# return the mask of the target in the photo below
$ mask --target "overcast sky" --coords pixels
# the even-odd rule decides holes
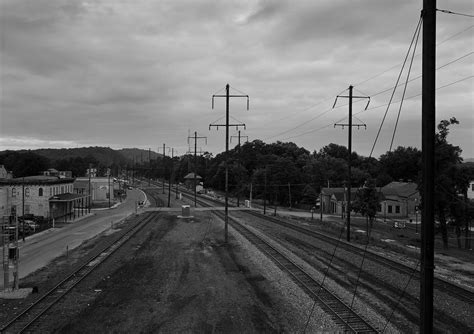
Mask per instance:
[[[349,85],[354,85],[354,94],[372,96],[369,107],[365,112],[366,100],[358,100],[353,109],[355,124],[366,124],[368,129],[353,130],[353,151],[369,156],[403,62],[419,19],[422,0],[297,1],[97,0],[84,1],[62,0],[0,0],[1,68],[0,150],[94,146],[151,148],[155,152],[165,144],[184,154],[188,150],[187,135],[208,136],[207,142],[200,140],[197,148],[217,154],[225,149],[225,128],[209,128],[209,124],[225,124],[225,99],[215,99],[215,109],[211,110],[211,97],[214,93],[223,94],[225,85],[229,82],[233,94],[249,94],[250,110],[246,110],[246,99],[234,98],[230,101],[231,124],[246,123],[240,135],[268,142],[291,141],[313,152],[330,143],[347,145],[347,128],[334,127],[334,123],[348,123],[348,99],[341,98],[332,110],[336,94],[347,95]],[[474,21],[472,17],[437,12],[437,19],[437,73],[437,121],[455,116],[461,123],[452,127],[449,141],[462,147],[464,159],[474,157],[473,75]],[[421,78],[421,49],[421,35],[411,72],[405,100],[402,107],[393,146],[421,146]],[[375,158],[388,151],[403,92],[402,85],[396,92],[374,151]],[[437,0],[437,8],[470,15],[474,14],[473,0]],[[233,136],[230,148],[237,144],[237,138]],[[231,127],[230,134],[236,136],[237,130]],[[407,78],[405,70],[401,82]]]

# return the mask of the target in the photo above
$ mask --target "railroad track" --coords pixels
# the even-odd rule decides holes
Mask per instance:
[[[353,333],[378,333],[379,331],[372,326],[369,322],[359,315],[334,294],[328,290],[297,264],[265,240],[261,238],[231,217],[229,217],[229,224],[265,254],[283,270],[289,274],[293,281],[299,285],[305,292],[318,302],[321,307],[332,317],[336,324],[342,327],[346,331]],[[223,218],[222,212],[216,212],[217,215]]]
[[[263,214],[256,211],[244,211],[246,213],[296,231],[323,241],[335,245],[352,253],[359,256],[364,256],[372,261],[384,266],[388,268],[407,275],[411,275],[415,271],[413,278],[419,281],[420,277],[420,273],[419,269],[410,267],[404,264],[377,254],[358,246],[351,244],[339,239],[307,228],[303,226],[292,223],[285,220]],[[434,287],[438,290],[452,296],[461,301],[466,302],[473,306],[474,302],[474,292],[466,289],[436,276],[434,279]],[[206,198],[206,200],[222,205],[221,201]]]
[[[60,301],[78,284],[134,235],[138,232],[148,223],[156,218],[157,212],[150,212],[141,216],[132,224],[126,227],[118,237],[108,242],[74,270],[72,273],[43,295],[31,305],[0,328],[0,333],[11,333],[40,332],[40,320],[42,316],[56,304]]]
[[[382,265],[388,268],[404,274],[411,275],[415,271],[413,278],[419,280],[420,278],[420,274],[419,269],[410,267],[402,263],[384,257],[370,251],[338,239],[292,223],[273,217],[264,215],[258,212],[252,211],[248,211],[247,213],[262,219],[265,219],[281,226],[286,227],[304,234],[334,245],[360,256],[364,256],[372,261]],[[474,305],[474,292],[471,291],[442,279],[435,277],[434,280],[434,285],[436,289],[449,294],[457,299]]]
[[[267,256],[281,269],[285,272],[289,274],[290,278],[299,286],[314,300],[318,302],[322,309],[330,315],[337,325],[341,326],[345,332],[358,333],[376,333],[380,332],[369,323],[369,322],[359,315],[334,294],[328,290],[297,264],[265,240],[257,235],[233,218],[229,216],[229,224]],[[224,214],[220,211],[213,211],[213,213],[224,220]],[[209,206],[209,204],[203,201],[198,199],[197,203],[203,206]]]

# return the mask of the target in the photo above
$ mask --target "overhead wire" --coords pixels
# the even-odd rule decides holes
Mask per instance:
[[[418,33],[416,39],[415,44],[413,48],[413,52],[409,67],[405,84],[400,104],[397,116],[396,122],[394,128],[390,145],[389,152],[391,152],[396,132],[398,125],[399,120],[403,104],[403,100],[404,100],[409,79],[412,67],[418,41],[419,36],[421,31],[419,28]]]
[[[323,111],[319,114],[300,124],[289,129],[266,138],[264,140],[272,139],[288,133],[300,128],[312,121],[321,117],[330,112],[330,108]],[[332,125],[333,123],[298,134],[281,139],[286,140],[300,137],[326,128]],[[471,25],[451,35],[437,44],[438,46],[460,35],[473,28],[474,25]],[[397,64],[380,73],[368,78],[354,85],[354,87],[362,85],[362,84],[374,79],[387,72],[399,66],[401,64]],[[437,68],[438,70],[461,60],[473,54],[474,52],[471,51]],[[398,84],[397,86],[391,87],[380,91],[370,95],[372,98],[389,91],[403,84]],[[333,98],[329,97],[300,111],[303,112],[313,108]],[[423,77],[419,75],[409,80],[408,83]],[[293,114],[275,121],[280,121],[293,117]],[[452,85],[458,82],[468,79],[470,77],[448,84]],[[338,108],[346,106],[349,104],[345,104],[335,107]],[[382,106],[368,108],[367,110],[375,109]],[[443,86],[436,89],[440,89],[448,86]],[[348,89],[344,89],[339,95]],[[418,52],[415,57],[421,54]],[[410,97],[412,98],[420,95]],[[382,105],[387,106],[388,104]],[[354,103],[360,102],[358,101]]]
[[[370,153],[369,158],[373,156],[372,155],[379,137],[382,128],[388,113],[389,108],[394,96],[396,89],[397,86],[402,74],[408,57],[416,36],[418,32],[421,28],[422,21],[422,17],[421,14],[416,28],[406,55],[401,69],[398,76],[396,83],[389,100],[389,103],[385,112],[381,123],[378,131],[373,145]]]
[[[457,15],[462,16],[474,18],[474,15],[470,14],[461,13],[457,12],[449,11],[451,10],[436,9],[437,11],[449,14]]]

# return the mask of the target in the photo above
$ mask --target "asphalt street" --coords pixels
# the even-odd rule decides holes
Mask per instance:
[[[83,217],[77,220],[59,228],[53,228],[31,236],[26,238],[25,241],[19,241],[19,270],[20,284],[22,278],[39,269],[46,265],[55,258],[62,255],[78,246],[83,242],[111,228],[112,224],[119,222],[136,211],[136,205],[137,201],[145,201],[145,195],[142,191],[135,189],[127,191],[127,198],[121,203],[114,208],[91,210],[91,214]],[[4,273],[3,265],[0,269],[0,290],[3,290],[4,284]],[[11,288],[13,281],[13,266],[10,264],[10,278],[9,280]]]

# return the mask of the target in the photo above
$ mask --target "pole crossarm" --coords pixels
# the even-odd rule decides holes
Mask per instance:
[[[214,109],[214,98],[219,97],[229,98],[236,97],[246,98],[247,100],[247,110],[249,110],[249,95],[232,95],[228,94],[230,95],[213,95],[212,98],[212,109]]]
[[[336,105],[337,101],[337,100],[340,96],[342,98],[361,99],[368,99],[367,105],[365,106],[364,111],[367,110],[368,107],[370,103],[370,96],[353,96],[337,95],[334,103],[332,109],[334,109]]]
[[[231,136],[230,139],[231,144],[232,142],[232,138],[237,138],[239,139],[239,143],[240,145],[240,140],[241,138],[245,138],[247,143],[248,141],[248,136]]]
[[[243,123],[239,123],[241,124],[210,124],[209,126],[209,130],[211,130],[211,127],[216,127],[218,131],[219,126],[220,127],[236,127],[236,129],[237,131],[239,127],[244,127],[245,131],[246,129],[246,125]]]
[[[364,127],[366,130],[367,128],[366,124],[363,123],[359,124],[350,124],[336,123],[335,122],[334,127],[339,126],[340,126],[344,129],[345,126],[350,127],[348,126],[357,127],[359,129],[360,127]]]

